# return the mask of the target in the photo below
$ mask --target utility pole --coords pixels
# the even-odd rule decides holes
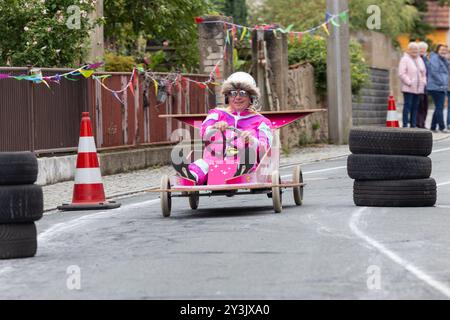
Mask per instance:
[[[88,57],[88,61],[92,63],[103,59],[104,53],[104,28],[102,24],[95,27],[90,34],[90,51]],[[97,0],[95,9],[90,15],[91,22],[103,16],[104,12],[104,0]]]
[[[350,69],[349,46],[349,29],[348,22],[344,23],[336,18],[336,22],[338,22],[341,27],[332,26],[330,32],[327,49],[327,89],[328,105],[329,139],[332,144],[344,144],[348,143],[348,137],[350,129],[352,125],[352,104],[351,81]],[[329,14],[335,15],[348,10],[348,0],[327,0],[327,10]]]

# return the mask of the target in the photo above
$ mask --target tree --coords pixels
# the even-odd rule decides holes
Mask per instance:
[[[409,0],[349,0],[350,29],[355,30],[367,30],[367,19],[369,16],[366,9],[371,5],[376,5],[380,7],[382,15],[382,19],[381,30],[376,30],[383,33],[395,40],[401,34],[410,32],[415,27],[415,21],[420,17],[417,8],[412,5]],[[326,4],[326,0],[264,0],[262,7],[253,12],[252,19],[254,23],[278,23],[285,26],[293,24],[296,31],[304,31],[325,21]]]
[[[233,18],[234,23],[242,25],[247,25],[247,6],[245,0],[214,0],[214,4],[219,11],[226,16],[234,17]]]
[[[144,50],[148,41],[154,40],[159,41],[168,40],[169,46],[177,50],[171,62],[176,68],[192,71],[198,64],[198,32],[194,17],[206,14],[213,8],[209,0],[151,0],[105,0],[104,12],[106,21],[105,30],[105,38],[109,49],[119,54],[134,55],[142,54],[143,49],[138,44],[143,41]]]
[[[89,32],[93,27],[95,22],[89,20],[89,14],[95,7],[95,0],[2,0],[0,4],[0,64],[4,65],[23,66],[30,65],[48,67],[67,67],[77,65],[81,62],[88,49]],[[72,11],[68,8],[76,3],[77,8]],[[70,20],[75,13],[75,20]]]

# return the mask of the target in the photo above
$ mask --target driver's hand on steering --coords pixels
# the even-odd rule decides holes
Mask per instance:
[[[242,131],[242,134],[241,132],[240,137],[246,142],[244,143],[249,143],[252,135],[253,134],[249,131]]]
[[[228,127],[228,123],[224,121],[219,121],[221,122],[218,122],[214,124],[214,128],[215,128],[221,131],[221,132],[225,131]]]

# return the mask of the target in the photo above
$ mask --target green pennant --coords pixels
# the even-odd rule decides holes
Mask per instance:
[[[111,75],[102,75],[98,76],[93,76],[97,79],[105,79],[111,77]]]
[[[65,79],[72,81],[79,81],[77,79],[73,79],[67,76],[64,76]]]
[[[290,32],[294,25],[295,24],[293,24],[289,25],[284,31],[286,31],[283,33],[287,33]]]
[[[339,14],[339,16],[343,22],[347,22],[348,20],[348,12],[346,11],[342,12]]]
[[[340,24],[337,23],[334,19],[335,18],[331,18],[330,20],[332,24],[336,27],[340,27]]]

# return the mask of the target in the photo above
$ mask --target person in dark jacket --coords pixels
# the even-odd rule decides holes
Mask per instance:
[[[417,119],[416,123],[418,128],[425,128],[425,124],[427,116],[428,110],[428,98],[426,89],[425,87],[424,93],[419,95],[419,106],[417,115]],[[428,78],[429,60],[427,54],[428,48],[428,44],[425,42],[419,42],[418,44],[419,50],[419,54],[425,65],[426,69],[426,74]],[[450,98],[450,94],[449,92],[449,96]]]
[[[443,115],[443,109],[448,88],[448,74],[449,64],[447,60],[448,46],[441,44],[436,47],[436,51],[431,53],[429,63],[429,73],[427,86],[427,90],[434,102],[435,108],[432,119],[431,130],[435,132],[438,125],[441,132],[447,132]]]

